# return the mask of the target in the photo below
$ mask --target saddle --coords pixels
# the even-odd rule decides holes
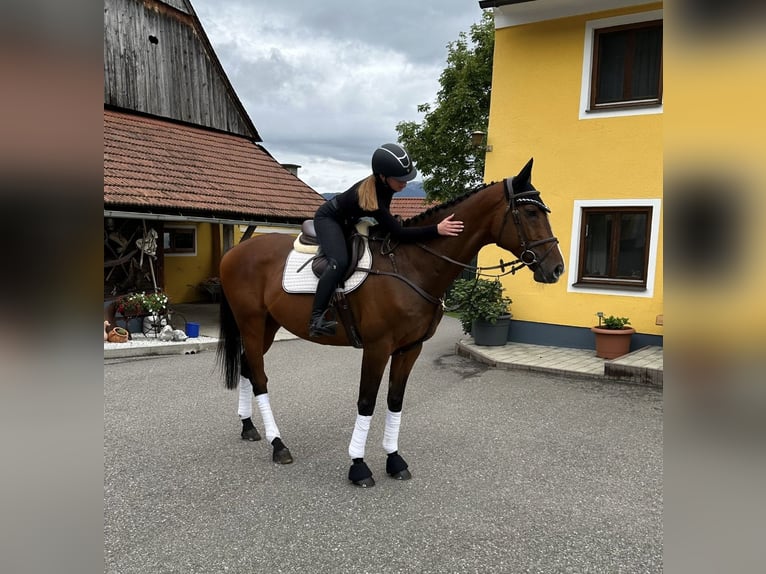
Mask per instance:
[[[327,258],[322,252],[315,231],[314,220],[305,220],[302,224],[300,233],[294,242],[294,249],[299,252],[316,255],[311,262],[312,271],[316,277],[320,277],[328,264]],[[342,282],[348,280],[355,270],[364,253],[371,223],[367,221],[360,221],[356,226],[356,232],[346,239],[350,264],[343,277]]]
[[[362,348],[363,344],[356,323],[353,313],[345,295],[344,286],[349,279],[355,275],[357,267],[363,259],[369,264],[368,247],[369,229],[373,224],[368,221],[360,221],[356,226],[356,232],[346,239],[350,263],[332,300],[331,304],[336,310],[352,345],[357,348]],[[302,223],[301,230],[293,245],[294,251],[303,254],[314,255],[299,268],[298,272],[310,262],[313,275],[317,278],[321,276],[328,263],[327,257],[322,253],[317,239],[313,220],[307,220]],[[365,275],[350,281],[357,285],[363,281]]]

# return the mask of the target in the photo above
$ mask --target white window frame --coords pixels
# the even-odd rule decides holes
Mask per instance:
[[[583,293],[605,295],[614,295],[643,298],[652,298],[654,294],[654,288],[657,270],[657,259],[660,222],[661,199],[611,199],[609,200],[575,200],[574,202],[568,271],[568,286],[567,291],[573,293]],[[595,207],[625,208],[636,207],[652,207],[652,218],[650,225],[649,248],[647,266],[646,289],[637,290],[633,289],[624,289],[614,286],[591,287],[575,286],[578,278],[581,230],[583,209]]]
[[[579,107],[579,120],[586,120],[628,116],[658,114],[663,113],[663,104],[640,107],[617,109],[606,109],[595,111],[589,111],[592,75],[594,31],[598,29],[663,19],[663,10],[651,11],[595,20],[586,21],[585,31],[580,102]]]
[[[194,231],[194,248],[193,252],[175,253],[177,252],[164,252],[164,257],[196,257],[198,250],[198,231],[196,225],[164,225],[163,233],[171,229],[190,229]],[[164,247],[164,234],[162,239]]]

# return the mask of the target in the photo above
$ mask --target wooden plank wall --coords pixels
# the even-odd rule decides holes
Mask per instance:
[[[153,0],[104,0],[104,103],[110,105],[214,128],[260,140],[214,59],[207,52],[207,42],[198,37],[194,28],[194,16],[178,11],[163,3]],[[174,0],[181,6],[185,6],[181,0]]]

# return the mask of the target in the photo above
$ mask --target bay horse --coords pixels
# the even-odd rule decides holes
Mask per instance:
[[[398,480],[411,478],[407,463],[398,452],[398,439],[404,394],[408,378],[424,342],[433,335],[443,315],[443,298],[453,281],[485,245],[494,243],[518,257],[514,264],[531,269],[535,282],[550,284],[557,282],[564,272],[564,260],[548,221],[549,210],[531,182],[532,158],[516,176],[476,188],[455,199],[436,206],[402,223],[406,225],[434,225],[451,213],[464,222],[464,230],[458,237],[439,237],[423,243],[392,245],[371,230],[369,241],[373,255],[366,280],[347,296],[362,344],[363,352],[357,406],[357,417],[348,451],[352,461],[348,479],[357,486],[374,486],[373,474],[364,461],[366,440],[382,377],[390,359],[389,381],[383,446],[388,455],[385,472]],[[247,371],[264,424],[266,439],[273,446],[272,461],[285,465],[294,459],[282,440],[269,403],[264,358],[280,326],[302,338],[325,345],[350,346],[352,341],[340,324],[335,335],[309,339],[308,327],[313,294],[289,294],[283,290],[281,278],[295,238],[284,234],[265,234],[248,239],[229,250],[221,260],[220,338],[216,357],[223,372],[226,388],[236,389],[240,379],[240,360],[248,361],[241,369]]]

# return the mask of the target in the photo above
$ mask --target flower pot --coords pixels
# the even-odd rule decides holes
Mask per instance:
[[[635,329],[629,327],[625,327],[621,329],[606,329],[598,326],[590,328],[595,337],[596,356],[605,359],[613,359],[629,353],[631,341],[631,336],[635,333]]]
[[[133,316],[124,318],[128,332],[133,333],[143,333],[143,326],[144,314],[139,316]]]
[[[483,320],[474,320],[472,324],[472,333],[475,345],[486,346],[502,346],[507,343],[511,320],[511,315],[501,316],[493,325],[491,322]]]

